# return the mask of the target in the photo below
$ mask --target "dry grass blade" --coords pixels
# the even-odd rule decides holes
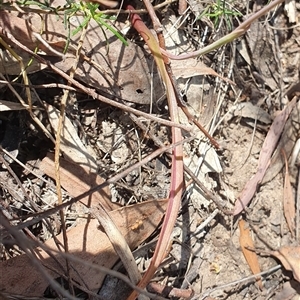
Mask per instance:
[[[58,205],[62,205],[62,190],[60,178],[60,155],[61,151],[60,147],[62,143],[62,130],[68,131],[69,129],[65,123],[65,113],[66,105],[70,90],[66,89],[64,92],[63,96],[61,100],[61,105],[60,112],[56,129],[55,152],[54,156],[55,166],[56,192],[57,190],[57,201]],[[76,70],[79,62],[80,52],[82,48],[83,42],[86,32],[86,25],[82,31],[79,43],[78,43],[76,51],[76,58],[73,63],[71,69],[69,76],[73,79]],[[63,242],[64,250],[67,254],[69,251],[67,231],[65,220],[64,209],[59,211],[61,225],[63,236]],[[66,259],[66,264],[68,281],[70,290],[74,295],[74,289],[73,285],[71,281],[71,276],[70,271],[71,273],[70,265],[68,259]],[[71,82],[68,82],[68,86],[71,86]]]
[[[115,222],[104,208],[100,206],[94,207],[90,209],[92,216],[96,218],[99,223],[103,228],[111,243],[114,249],[118,255],[122,262],[133,284],[137,284],[140,280],[141,276],[136,264],[135,260],[128,244],[122,233],[120,231]],[[138,230],[139,226],[136,228],[136,223],[131,226],[129,230]],[[141,221],[141,225],[144,223]],[[139,219],[137,223],[139,224]]]
[[[245,221],[241,219],[239,222],[240,235],[239,242],[240,240],[240,245],[242,249],[243,254],[251,270],[254,275],[259,273],[261,272],[259,266],[257,254],[253,251],[249,250],[249,248],[253,249],[254,245],[253,241],[251,237],[250,230],[248,225]],[[263,287],[262,282],[260,276],[257,280],[260,289],[264,288]]]

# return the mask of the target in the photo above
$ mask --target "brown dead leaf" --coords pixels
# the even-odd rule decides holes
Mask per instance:
[[[149,104],[152,99],[152,92],[154,100],[160,98],[164,93],[164,89],[155,67],[152,73],[153,61],[140,47],[129,41],[127,46],[122,43],[111,31],[102,27],[94,20],[91,19],[87,27],[79,63],[75,74],[75,78],[82,81],[94,89],[98,89],[117,98],[132,102],[144,104]],[[0,17],[0,26],[32,51],[36,49],[37,43],[42,51],[46,53],[47,59],[62,71],[68,73],[76,58],[76,49],[80,39],[81,32],[70,36],[69,32],[79,27],[84,21],[84,16],[73,16],[69,19],[70,28],[64,24],[64,15],[50,14],[38,14],[32,13],[29,19],[27,14],[21,16],[2,11]],[[16,75],[20,73],[19,63],[6,51],[6,59],[1,61],[0,66],[0,72],[12,75]],[[32,56],[27,56],[27,62],[25,59],[26,53],[14,46],[14,51],[23,58],[25,66],[30,60]],[[70,38],[70,43],[64,58],[54,54],[53,50],[57,53],[63,53],[65,43]],[[55,0],[50,2],[52,7],[62,7],[66,4],[64,0]],[[38,71],[42,66],[38,64],[27,69],[27,73]],[[35,39],[37,34],[41,37],[47,46],[39,42]],[[153,83],[156,89],[151,89]],[[30,19],[30,25],[26,20]]]
[[[261,272],[259,265],[257,254],[253,251],[249,250],[249,248],[254,248],[254,244],[252,239],[251,237],[250,230],[248,225],[245,221],[241,219],[239,222],[240,235],[239,242],[240,240],[240,245],[245,258],[251,270],[254,275]],[[262,290],[263,286],[260,276],[257,280],[260,289]]]
[[[235,85],[235,83],[224,77],[220,75],[211,68],[196,59],[188,59],[184,60],[176,60],[172,61],[172,69],[173,73],[176,78],[189,78],[202,75],[210,75],[218,77]]]
[[[296,247],[288,246],[284,246],[279,249],[275,251],[271,251],[270,254],[280,260],[280,261],[286,270],[292,271],[295,279],[299,282],[300,282],[300,246]]]
[[[284,189],[283,204],[285,218],[289,229],[292,235],[292,237],[295,237],[295,232],[296,228],[295,221],[296,216],[295,207],[295,202],[291,184],[290,179],[288,167],[288,163],[286,155],[284,151],[282,151],[284,157],[286,168],[284,185]]]
[[[159,223],[164,214],[167,202],[167,200],[160,200],[158,201],[149,201],[109,212],[110,217],[114,220],[120,231],[125,238],[131,249],[135,248],[147,238],[152,233]],[[103,266],[110,268],[114,265],[118,258],[109,240],[106,235],[99,227],[97,219],[88,219],[85,223],[77,226],[67,232],[69,244],[69,252],[76,257],[82,259],[95,265]],[[29,258],[25,255],[21,255],[0,263],[1,272],[6,276],[1,276],[0,285],[0,291],[28,296],[41,297],[49,283],[35,268],[32,264]],[[96,292],[101,285],[105,275],[96,270],[77,262],[70,261],[72,278],[80,283],[84,283],[86,288]],[[63,272],[62,268],[65,268],[65,259],[58,254],[51,258],[42,248],[37,248],[36,252],[41,263],[49,269],[46,269],[52,278],[56,278]],[[44,244],[51,249],[58,249],[53,238]],[[62,233],[56,237],[62,243]],[[142,224],[136,229],[136,221]]]
[[[8,11],[4,10],[0,11],[0,27],[5,28],[6,31],[16,36],[21,43],[31,49],[33,49],[38,46],[39,42],[33,34],[34,32],[38,33],[38,30],[29,24],[28,20],[20,18],[8,12]],[[4,35],[0,32],[0,34],[9,44],[9,42]]]
[[[89,167],[81,166],[77,164],[73,163],[61,158],[60,161],[60,179],[62,187],[68,192],[70,196],[75,197],[82,194],[88,190],[94,187],[103,183],[105,181],[97,173],[91,172]],[[100,202],[103,207],[109,211],[120,207],[116,204],[112,203],[110,200],[110,193],[108,187],[107,187],[93,194],[92,197],[88,196],[82,199],[81,202],[90,207],[98,205]],[[39,167],[42,171],[50,177],[55,179],[55,173],[54,154],[48,153],[46,157],[40,162]]]

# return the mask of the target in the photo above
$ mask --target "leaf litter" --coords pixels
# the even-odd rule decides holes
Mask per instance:
[[[245,221],[241,219],[239,222],[240,236],[239,241],[245,258],[251,270],[254,275],[259,273],[261,272],[258,260],[256,253],[248,249],[250,248],[254,248],[254,244],[250,233],[249,226]],[[262,278],[257,278],[258,285],[261,290],[263,289],[263,285],[261,279]]]
[[[227,56],[218,51],[205,57],[205,64],[223,77],[233,71],[233,77],[228,78],[238,84],[230,86],[212,77],[202,76],[201,72],[212,74],[210,70],[194,70],[188,65],[185,77],[194,72],[193,78],[179,78],[181,91],[187,94],[187,103],[200,120],[205,119],[223,147],[222,152],[212,150],[207,142],[195,140],[184,145],[185,163],[191,164],[194,172],[202,170],[198,177],[229,210],[233,208],[235,200],[256,170],[270,164],[267,174],[272,173],[273,179],[262,183],[258,191],[254,185],[252,199],[245,217],[258,226],[258,232],[253,232],[255,247],[264,248],[266,244],[276,249],[268,252],[279,260],[258,256],[258,263],[262,271],[272,270],[279,262],[299,280],[297,265],[299,250],[297,246],[292,246],[293,238],[284,219],[282,201],[286,196],[283,172],[273,170],[273,164],[282,163],[280,154],[271,156],[277,145],[273,139],[273,146],[267,148],[268,156],[263,156],[263,165],[258,157],[265,149],[262,144],[269,132],[270,116],[284,108],[287,98],[280,98],[273,79],[266,80],[267,85],[257,79],[255,72],[262,68],[257,63],[261,57],[255,57],[250,75],[245,64],[238,55],[230,57],[230,48],[226,48]],[[201,295],[209,295],[215,299],[262,299],[280,294],[282,286],[293,279],[280,271],[262,276],[265,288],[260,290],[255,287],[256,278],[249,279],[249,284],[243,285],[238,282],[249,275],[249,268],[244,262],[236,224],[227,216],[218,210],[211,198],[201,197],[201,188],[190,183],[172,238],[173,244],[161,269],[155,274],[154,282],[164,286],[172,286],[177,296],[191,294],[186,288],[192,289],[195,299],[201,299]],[[80,153],[68,155],[71,162],[61,162],[62,185],[68,194],[73,197],[104,181],[112,175],[144,157],[153,149],[150,134],[133,126],[128,116],[116,110],[95,102],[78,93],[76,113],[81,120],[88,113],[90,104],[95,108],[94,121],[79,125],[73,114],[69,114],[65,125],[70,134],[67,146]],[[168,191],[168,169],[171,164],[167,155],[162,156],[142,167],[100,194],[96,193],[81,201],[94,203],[101,202],[112,215],[120,204],[110,203],[111,193],[117,194],[113,198],[125,203],[135,203],[149,198],[149,194],[160,200],[159,193],[164,187]],[[25,135],[20,137],[14,146],[27,151],[27,158],[18,156],[28,167],[22,171],[15,169],[28,193],[37,200],[39,207],[43,209],[38,199],[44,197],[51,188],[54,165],[48,153],[51,146],[47,145],[37,129],[30,126]],[[69,228],[69,252],[75,251],[80,258],[83,254],[88,262],[97,262],[111,268],[118,258],[106,236],[97,226],[97,220],[92,220],[87,231],[85,227],[88,209],[77,202],[67,213],[66,218],[77,211],[78,218]],[[156,228],[163,214],[165,203],[163,199],[160,209],[151,201],[145,204],[145,214],[141,204],[135,204],[124,209],[122,213],[112,218],[124,234],[133,235],[138,241],[128,242],[129,246],[135,248]],[[33,292],[40,283],[40,297],[48,283],[33,269],[27,256],[17,256],[18,247],[9,249],[5,243],[1,268],[6,268],[7,282],[0,282],[7,292],[26,293],[23,289],[30,287]],[[197,45],[214,36],[199,36],[199,28],[203,28],[210,22],[198,20],[190,11],[187,17],[196,19],[185,22],[186,28],[177,28],[168,22],[178,18],[173,10],[168,10],[162,21],[164,28],[174,27],[172,38],[177,35],[180,40],[173,39],[176,45],[183,43],[187,52],[195,46],[195,39],[189,39],[188,36],[196,37]],[[276,134],[278,140],[278,150],[281,145],[288,146],[287,157],[288,162],[299,133],[296,129],[299,123],[299,100],[286,124],[282,124],[282,135]],[[106,148],[96,147],[106,124],[113,124],[116,134],[124,133],[123,146],[127,144],[126,159],[115,160],[109,147],[119,147],[108,139]],[[10,203],[21,203],[21,207],[32,210],[30,203],[12,199],[13,191],[20,191],[20,186],[11,180],[6,181],[10,186],[4,185],[4,178],[13,176],[4,167],[1,171],[1,186],[5,201],[1,203],[11,215],[19,212]],[[93,292],[103,279],[104,275],[81,264],[75,264],[79,273],[74,275],[75,283],[87,287]],[[299,77],[291,77],[291,69],[295,70],[300,58],[289,53],[283,41],[280,46],[287,64],[281,67],[282,79],[287,86],[299,82]],[[19,108],[19,122],[14,114],[1,111],[1,133],[6,130],[7,122],[12,120],[18,126],[33,124]],[[36,157],[31,161],[28,155],[32,151],[44,158],[35,170],[47,178],[48,182],[38,189],[38,180],[31,180],[26,177],[36,164]],[[149,128],[151,134],[156,134],[166,142],[170,142],[168,129],[142,120]],[[144,94],[140,99],[149,98],[150,85],[144,83],[138,86],[129,85],[124,98],[130,100],[127,96],[140,89]],[[17,282],[10,281],[20,270],[21,264],[32,276],[24,276],[27,281],[21,285]],[[50,92],[47,97],[36,90],[43,100],[57,108],[60,90],[56,88],[56,99],[51,99]],[[149,264],[152,249],[139,257],[140,267],[144,271]],[[289,165],[290,188],[295,189],[297,166]],[[78,79],[93,87],[95,78],[82,75],[78,70]],[[36,79],[48,77],[49,73],[43,72],[30,75],[33,83],[44,84]],[[94,170],[99,168],[101,176],[85,168],[79,160],[90,156],[95,158],[83,163]],[[153,110],[158,114],[168,116],[161,105]],[[66,72],[67,62],[60,61],[55,63]],[[254,30],[247,42],[252,44],[256,35]],[[263,64],[262,76],[267,76],[267,66]],[[253,90],[259,90],[261,97],[255,99]],[[84,248],[84,236],[89,241],[85,246],[97,249]],[[45,245],[54,246],[54,240],[50,239]],[[97,243],[100,239],[106,241],[101,248]],[[60,43],[48,41],[51,46],[57,47]],[[229,69],[230,59],[234,61],[233,70]],[[45,114],[41,110],[39,117],[45,121]],[[133,77],[124,71],[125,80]],[[62,269],[53,266],[62,276]],[[150,230],[146,225],[148,219],[151,224]],[[294,35],[289,38],[296,45]],[[250,155],[245,157],[252,143]],[[279,81],[278,74],[274,71],[274,77]],[[197,132],[197,139],[202,139],[202,135]],[[133,45],[128,51],[135,53]],[[60,262],[64,267],[64,260],[58,257]],[[268,52],[275,47],[268,45]],[[100,70],[90,64],[92,70]],[[50,82],[55,82],[50,73]],[[238,168],[245,160],[245,166]],[[131,70],[136,73],[134,64]],[[156,292],[161,292],[157,285]],[[232,115],[226,113],[234,110]],[[239,112],[240,107],[246,107]]]

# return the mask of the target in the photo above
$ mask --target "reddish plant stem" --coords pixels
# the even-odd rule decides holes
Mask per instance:
[[[158,242],[152,259],[149,267],[138,285],[140,288],[145,288],[153,276],[161,262],[165,257],[170,240],[171,234],[175,224],[180,206],[183,187],[183,149],[181,145],[173,149],[172,156],[171,182],[168,205]],[[175,91],[165,66],[164,59],[161,53],[159,44],[150,30],[145,25],[137,14],[131,14],[130,19],[133,26],[143,38],[149,47],[154,58],[163,81],[165,85],[169,108],[170,113],[170,117],[173,122],[179,122],[178,110]],[[172,142],[176,143],[182,140],[181,129],[172,126]],[[150,14],[155,18],[153,14],[150,6],[153,6],[147,1],[144,2]],[[127,299],[132,300],[136,298],[137,294],[135,291]],[[128,4],[127,9],[133,9],[133,7]]]
[[[161,54],[164,62],[166,71],[168,75],[173,86],[177,102],[184,113],[190,122],[195,124],[203,133],[209,140],[214,147],[218,149],[221,148],[217,142],[207,131],[195,118],[189,111],[181,96],[179,91],[178,91],[176,79],[173,74],[171,66],[171,62],[168,56]],[[155,13],[154,7],[152,5],[148,0],[144,0],[144,3],[148,11],[152,21],[155,32],[156,30],[159,45],[161,50],[166,50],[165,41],[163,34],[162,26],[160,22]]]

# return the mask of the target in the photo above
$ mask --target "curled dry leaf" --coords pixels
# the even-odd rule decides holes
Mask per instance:
[[[241,219],[239,222],[240,235],[239,242],[240,240],[240,245],[242,249],[243,254],[251,270],[254,275],[261,272],[259,265],[257,254],[253,251],[249,250],[249,248],[254,248],[254,244],[252,239],[251,237],[250,230],[248,225],[245,221]],[[260,277],[256,280],[258,280],[258,284],[260,289],[264,288],[263,287]]]
[[[286,155],[284,151],[282,151],[284,157],[286,168],[284,186],[283,205],[285,218],[289,229],[293,238],[295,235],[295,231],[296,227],[295,222],[296,215],[295,208],[295,202],[291,184],[290,179],[288,167],[288,163]]]
[[[288,246],[284,246],[279,249],[275,251],[271,251],[270,254],[280,260],[280,261],[286,270],[292,271],[293,273],[294,278],[299,282],[300,282],[300,246],[296,247]]]

